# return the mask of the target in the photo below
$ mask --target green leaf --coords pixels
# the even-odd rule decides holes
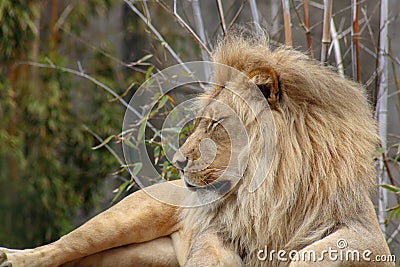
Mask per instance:
[[[161,150],[161,146],[156,146],[154,149],[154,164],[157,164],[159,159]]]
[[[180,71],[182,72],[179,72],[179,74],[185,77],[191,77],[192,75],[193,74],[184,71]]]
[[[155,117],[153,116],[155,115],[159,112],[158,109],[156,109],[152,110],[149,114],[149,118]]]
[[[151,54],[147,54],[149,55],[146,55],[137,61],[131,64],[132,65],[150,65],[150,63],[146,63],[145,61],[153,57],[153,55]]]
[[[397,205],[397,206],[390,208],[389,211],[390,211],[387,217],[386,222],[389,222],[392,218],[394,214],[395,216],[396,221],[399,218],[400,214],[400,205]]]
[[[132,176],[136,176],[142,168],[142,164],[143,165],[141,162],[137,162],[130,166],[132,168],[131,170],[131,174]]]
[[[126,169],[126,165],[122,165],[119,170],[116,171],[111,174],[113,175],[117,175],[123,173]]]
[[[125,189],[130,183],[130,181],[125,181],[124,183],[119,186],[117,193],[112,200],[112,203],[114,203],[119,197]]]
[[[146,121],[143,121],[139,129],[137,139],[138,143],[141,143],[142,140],[145,132],[146,126],[146,122],[148,121],[144,120]]]
[[[170,165],[168,161],[164,161],[163,164],[163,168],[164,170],[168,168],[169,164]]]
[[[171,127],[169,128],[164,128],[159,132],[166,132],[175,133],[179,133],[181,132],[181,128],[177,127]]]
[[[391,210],[387,217],[385,221],[385,224],[387,224],[391,219],[396,212],[396,210],[392,210],[392,212]]]
[[[379,156],[383,154],[385,152],[385,148],[379,148],[379,149],[375,151],[375,156]]]
[[[147,54],[149,55],[146,55],[139,60],[138,63],[140,61],[141,62],[145,61],[153,57],[153,55],[151,54]]]
[[[168,101],[168,97],[164,96],[163,96],[158,104],[158,105],[157,109],[161,109],[166,103]]]
[[[145,80],[148,80],[150,77],[154,68],[154,66],[150,66],[152,67],[149,67],[146,73]]]
[[[137,146],[130,141],[126,139],[123,141],[127,146],[128,146],[132,148],[137,150],[139,148]]]
[[[399,193],[400,192],[400,188],[390,185],[389,185],[383,184],[385,185],[381,185],[381,187],[386,189],[395,193]]]
[[[109,143],[112,139],[116,137],[115,135],[110,135],[112,136],[107,137],[102,143],[97,146],[91,148],[94,150],[98,149]]]

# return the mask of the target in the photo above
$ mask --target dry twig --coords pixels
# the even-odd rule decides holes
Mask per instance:
[[[341,50],[340,44],[335,24],[333,18],[331,20],[331,25],[330,30],[332,38],[332,42],[334,51],[335,58],[337,70],[340,76],[344,78],[345,77],[344,72],[343,60]]]
[[[386,149],[387,145],[387,125],[388,79],[388,66],[386,58],[388,51],[388,0],[381,0],[380,15],[380,25],[379,42],[378,67],[377,69],[380,73],[378,80],[378,85],[377,104],[376,111],[377,115],[379,136],[381,140],[381,146]],[[382,232],[386,237],[386,228],[384,224],[386,216],[386,211],[388,204],[388,200],[387,191],[382,188],[379,189],[378,204],[378,216]],[[385,160],[382,154],[379,164],[378,180],[379,184],[386,184],[388,179],[388,174],[385,170]]]
[[[304,21],[301,17],[298,11],[298,8],[295,6],[294,1],[295,0],[291,0],[292,6],[299,21],[299,25],[304,29],[306,36],[308,52],[311,59],[313,58],[312,41],[310,28],[309,21],[308,0],[303,0],[304,14]]]
[[[304,26],[306,30],[306,37],[308,50],[311,60],[313,57],[312,40],[310,28],[309,11],[308,0],[303,0],[304,21]]]
[[[359,41],[360,37],[359,26],[359,0],[353,0],[352,3],[352,29],[351,33],[352,39],[352,48],[351,52],[352,56],[352,70],[353,80],[360,82],[361,78],[360,69],[359,59],[360,55],[360,48]]]
[[[218,9],[218,12],[219,16],[222,29],[223,33],[224,37],[225,36],[227,31],[223,9],[222,5],[221,0],[216,0]]]

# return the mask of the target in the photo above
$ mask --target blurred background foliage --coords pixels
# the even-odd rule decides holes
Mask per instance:
[[[101,15],[105,16],[112,5],[112,1],[74,1],[72,14],[62,22],[61,9],[66,4],[56,1],[5,1],[0,2],[0,166],[0,244],[13,247],[33,247],[53,240],[73,229],[72,218],[78,207],[85,211],[91,211],[95,206],[98,187],[103,178],[115,168],[116,160],[105,148],[94,151],[90,148],[99,143],[85,128],[93,129],[103,135],[109,135],[118,131],[123,110],[117,105],[109,100],[112,98],[92,83],[85,82],[72,75],[49,69],[41,69],[21,63],[26,61],[47,62],[58,65],[76,65],[64,51],[69,48],[64,43],[70,41],[69,35],[60,35],[61,23],[63,31],[78,37],[93,17]],[[85,61],[93,77],[101,77],[102,82],[114,88],[128,88],[129,78],[125,79],[102,53],[96,51],[93,57]],[[111,42],[105,45],[109,51],[115,50]],[[85,49],[77,52],[84,59]]]

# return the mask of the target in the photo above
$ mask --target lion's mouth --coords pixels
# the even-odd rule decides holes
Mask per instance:
[[[185,178],[184,179],[185,184],[189,190],[194,191],[198,191],[202,190],[213,191],[222,195],[228,193],[231,188],[231,181],[227,180],[225,180],[215,181],[202,186],[196,185],[192,183]]]

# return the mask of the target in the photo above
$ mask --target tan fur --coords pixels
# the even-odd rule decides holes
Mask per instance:
[[[270,250],[303,250],[312,249],[318,253],[331,247],[335,250],[337,240],[343,238],[349,243],[346,249],[371,250],[376,255],[386,255],[390,253],[380,230],[370,197],[372,190],[376,187],[374,165],[371,157],[377,143],[376,129],[364,90],[356,83],[340,78],[337,74],[310,61],[303,54],[283,48],[271,51],[262,38],[244,37],[240,33],[230,37],[218,46],[213,58],[215,62],[230,66],[246,75],[239,75],[222,67],[215,70],[216,86],[200,100],[205,115],[217,120],[225,111],[211,105],[210,100],[218,100],[231,108],[242,120],[249,138],[249,143],[241,150],[249,152],[248,162],[243,176],[224,198],[205,206],[180,210],[179,220],[176,208],[159,203],[142,193],[136,193],[120,204],[94,219],[53,244],[26,252],[8,253],[8,258],[19,266],[54,266],[103,251],[111,258],[121,252],[112,253],[112,248],[124,245],[152,240],[149,244],[158,252],[156,237],[171,235],[173,247],[180,265],[201,266],[294,266],[361,266],[370,264],[326,260],[322,263],[308,262],[262,262],[257,259],[257,252],[266,247]],[[176,156],[175,160],[190,159],[185,171],[185,181],[193,186],[204,186],[219,180],[230,179],[229,174],[221,176],[236,148],[229,139],[229,128],[237,125],[228,118],[218,126],[209,119],[198,119],[196,129]],[[201,168],[202,164],[198,146],[204,138],[209,138],[218,144],[215,160],[203,163],[209,168]],[[207,195],[202,191],[195,191],[179,197],[183,201],[208,201]],[[162,184],[154,187],[157,191],[177,197]],[[263,182],[256,190],[252,189],[254,180]],[[122,265],[122,259],[114,257],[115,266]],[[146,260],[140,263],[132,262],[131,266],[145,266]],[[100,234],[102,242],[91,237]],[[240,159],[233,164],[241,165]],[[383,265],[392,266],[391,262]]]

